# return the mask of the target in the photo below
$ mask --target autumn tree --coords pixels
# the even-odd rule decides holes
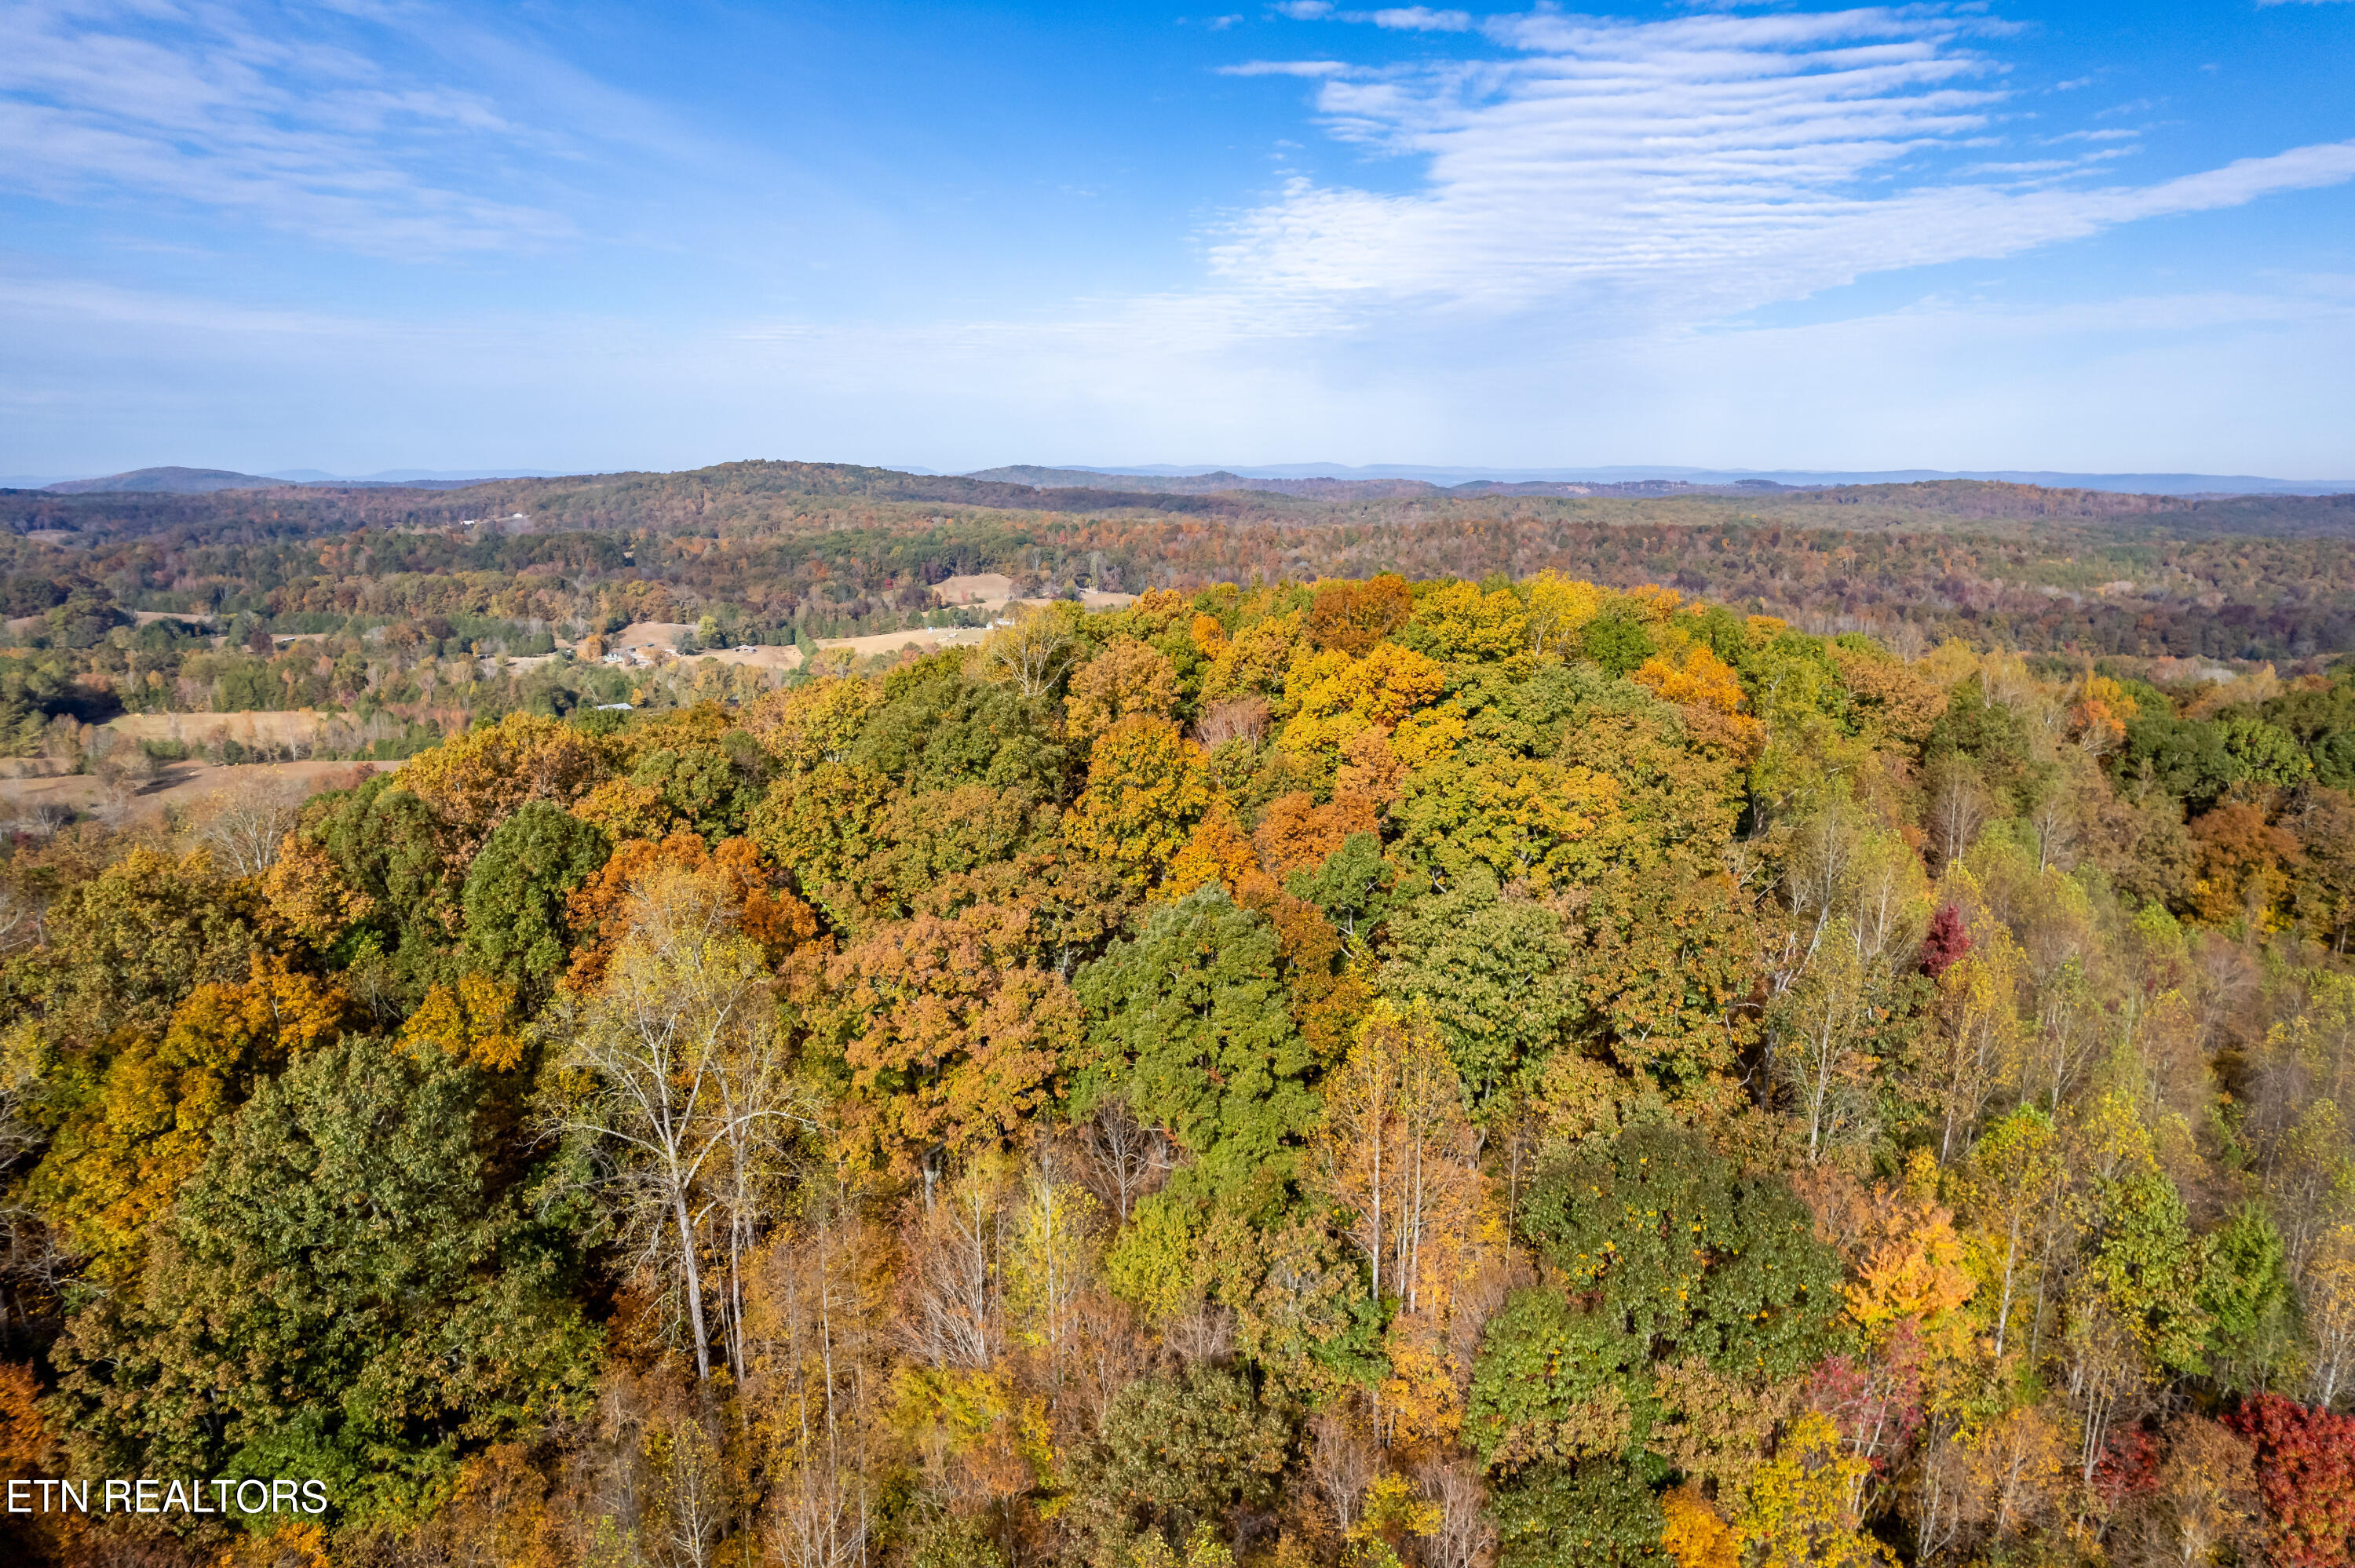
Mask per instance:
[[[539,715],[517,713],[450,741],[418,758],[403,769],[399,787],[419,798],[464,838],[477,843],[526,801],[541,801],[561,809],[578,800],[604,777],[609,766],[592,738],[575,728]]]
[[[978,904],[952,919],[928,916],[880,927],[829,964],[836,1029],[852,1077],[851,1128],[900,1170],[937,1169],[943,1160],[1018,1139],[1051,1097],[1081,1039],[1081,1006],[1059,973],[1036,966],[1037,936],[1026,909]]]
[[[1178,673],[1167,657],[1134,637],[1116,637],[1104,650],[1078,669],[1071,680],[1066,712],[1071,733],[1077,738],[1091,739],[1124,719],[1137,716],[1167,719],[1175,714],[1178,702]]]
[[[1067,820],[1067,832],[1075,849],[1116,866],[1131,885],[1144,889],[1157,881],[1184,845],[1194,824],[1210,805],[1210,793],[1199,756],[1167,721],[1141,715],[1115,723],[1096,743],[1085,786]]]
[[[1361,582],[1341,581],[1320,585],[1309,609],[1307,632],[1318,645],[1361,657],[1407,621],[1414,608],[1407,582],[1394,574],[1385,574]]]
[[[1262,1404],[1248,1380],[1230,1371],[1204,1368],[1135,1382],[1116,1399],[1097,1438],[1071,1457],[1071,1494],[1091,1531],[1108,1545],[1119,1547],[1151,1531],[1168,1542],[1182,1539],[1196,1524],[1228,1525],[1232,1510],[1263,1506],[1274,1497],[1275,1479],[1284,1466],[1291,1434],[1283,1416]]]
[[[1312,1146],[1316,1184],[1338,1211],[1339,1229],[1367,1262],[1372,1296],[1396,1308],[1387,1342],[1392,1375],[1376,1393],[1375,1426],[1387,1445],[1451,1436],[1462,1415],[1447,1329],[1456,1292],[1476,1268],[1484,1192],[1476,1160],[1477,1141],[1464,1109],[1460,1083],[1441,1040],[1426,1021],[1378,1003],[1360,1025],[1347,1058],[1323,1082],[1326,1119]]]
[[[2343,1562],[2355,1541],[2355,1418],[2306,1407],[2278,1394],[2264,1394],[2228,1414],[2226,1425],[2254,1446],[2257,1486],[2267,1514],[2269,1549],[2275,1562],[2294,1568],[2315,1568]]]
[[[200,985],[176,1008],[160,1037],[135,1035],[112,1054],[91,1097],[71,1110],[26,1184],[25,1196],[52,1216],[60,1234],[86,1259],[91,1279],[108,1287],[128,1287],[143,1266],[152,1228],[168,1213],[185,1182],[207,1160],[217,1128],[268,1078],[299,1054],[334,1038],[346,1020],[348,1001],[342,991],[258,951],[244,983]]]

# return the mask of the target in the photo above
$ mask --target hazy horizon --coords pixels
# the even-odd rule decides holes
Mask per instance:
[[[994,475],[1007,470],[1039,470],[1113,477],[1181,478],[1224,472],[1244,479],[1333,478],[1346,480],[1416,479],[1444,487],[1477,482],[1621,482],[1647,480],[1681,480],[1703,485],[1752,477],[1796,487],[1969,479],[2158,493],[2229,493],[2241,485],[2252,493],[2335,493],[2355,490],[2355,480],[2265,475],[2184,473],[2107,473],[2073,471],[1881,469],[1841,470],[1710,468],[1689,465],[1607,465],[1497,468],[1406,463],[1108,464],[1070,462],[993,464],[960,471],[892,463],[864,465],[918,474]],[[452,483],[649,471],[619,467],[578,471],[497,465],[468,471],[392,469],[360,474],[334,474],[313,469],[231,470],[206,464],[149,464],[108,474],[0,475],[0,488],[29,489],[173,469],[314,484]]]

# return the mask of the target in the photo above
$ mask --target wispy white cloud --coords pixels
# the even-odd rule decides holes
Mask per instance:
[[[1419,5],[1379,9],[1371,12],[1345,14],[1345,20],[1364,20],[1384,29],[1415,31],[1464,32],[1471,29],[1474,18],[1464,10],[1441,10]]]
[[[1643,24],[1541,11],[1378,37],[1379,13],[1311,3],[1276,8],[1322,26],[1299,58],[1243,61],[1228,75],[1297,78],[1328,136],[1384,167],[1381,177],[1297,179],[1201,235],[1209,266],[1191,288],[1047,302],[873,310],[700,295],[692,317],[608,311],[564,292],[370,313],[362,295],[317,313],[0,272],[0,440],[22,469],[132,467],[157,429],[179,432],[186,459],[243,467],[677,464],[778,451],[962,467],[1039,457],[1549,462],[1659,461],[1753,465],[2169,468],[2338,477],[2354,419],[2355,284],[2267,277],[2180,297],[2077,300],[2063,275],[1885,308],[1747,314],[1876,272],[2019,252],[2168,214],[2215,210],[2355,176],[2355,143],[2296,148],[2169,177],[2125,178],[2137,135],[2073,136],[2056,99],[2011,83],[2001,29],[1978,12],[1926,5],[1812,13],[1727,6]],[[447,58],[492,64],[443,74],[336,40],[421,24],[407,3],[372,9],[360,32],[240,24],[235,0],[95,0],[80,6],[0,3],[0,184],[79,200],[200,201],[343,246],[429,255],[532,243],[562,230],[561,201],[497,170],[544,170],[629,139],[687,168],[729,164],[650,106],[528,50],[529,36],[446,42]],[[496,78],[528,98],[447,85]]]
[[[1275,14],[1295,20],[1368,24],[1389,30],[1461,33],[1473,29],[1476,21],[1469,12],[1459,9],[1443,9],[1422,5],[1386,7],[1370,10],[1341,10],[1328,0],[1283,0],[1272,7]]]
[[[2003,67],[1987,49],[1996,26],[1974,8],[1908,6],[1822,13],[1709,14],[1641,24],[1542,12],[1487,19],[1481,30],[1510,54],[1353,72],[1319,61],[1316,105],[1332,133],[1371,151],[1421,161],[1425,179],[1406,195],[1295,179],[1272,202],[1235,217],[1210,251],[1219,284],[1261,304],[1271,318],[1377,320],[1402,310],[1454,315],[1567,310],[1608,333],[1646,332],[1664,323],[1721,321],[1880,272],[1962,260],[2002,258],[2150,217],[2239,206],[2267,194],[2355,178],[2355,142],[2306,147],[2147,185],[2089,187],[2043,161],[1987,159],[1971,169],[1942,172],[1955,148],[1996,145],[2008,134]],[[2091,143],[2129,141],[2134,132],[2068,132]]]
[[[1328,60],[1253,60],[1218,68],[1219,74],[1240,77],[1286,76],[1306,78],[1328,78],[1349,73],[1354,69],[1342,61]]]
[[[343,247],[389,255],[432,255],[542,244],[570,235],[572,226],[554,211],[453,175],[496,151],[543,154],[561,149],[562,137],[516,122],[490,97],[393,69],[381,57],[284,15],[252,16],[232,5],[174,5],[123,0],[17,0],[0,8],[0,185],[49,199],[160,198],[229,211]],[[392,7],[336,7],[393,16]]]

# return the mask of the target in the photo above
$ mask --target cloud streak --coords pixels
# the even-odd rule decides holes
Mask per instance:
[[[219,209],[345,249],[409,257],[538,247],[571,234],[569,221],[538,204],[507,200],[449,175],[497,154],[548,153],[559,140],[513,122],[489,98],[428,80],[410,79],[337,36],[350,22],[331,17],[309,26],[261,21],[228,5],[182,6],[22,0],[0,6],[0,185],[50,200],[84,202],[126,196]]]
[[[2355,179],[2355,143],[2316,144],[2144,185],[2089,185],[2083,177],[2119,150],[1942,171],[1955,151],[2001,141],[2007,111],[2002,66],[1984,48],[2002,29],[1974,11],[1908,6],[1821,13],[1706,14],[1649,24],[1540,14],[1488,18],[1480,28],[1505,56],[1348,71],[1316,61],[1316,108],[1334,135],[1374,153],[1423,162],[1423,187],[1404,196],[1296,179],[1273,201],[1236,217],[1211,247],[1218,285],[1261,302],[1273,321],[1346,315],[1363,323],[1400,311],[1494,316],[1537,310],[1582,312],[1601,332],[1635,332],[1727,319],[1883,272],[1957,260],[2007,257],[2142,219],[2240,206],[2270,194]],[[2088,132],[2049,140],[2123,143],[2134,132]]]

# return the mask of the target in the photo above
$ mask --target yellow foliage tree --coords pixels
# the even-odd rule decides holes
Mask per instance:
[[[1622,599],[1636,617],[1656,627],[1666,626],[1684,601],[1680,591],[1656,585],[1646,584],[1626,589]]]
[[[1337,757],[1355,736],[1370,729],[1389,733],[1412,713],[1432,703],[1444,688],[1444,666],[1421,653],[1393,643],[1381,643],[1359,658],[1336,649],[1304,652],[1286,673],[1284,705],[1290,718],[1279,741],[1285,750],[1305,756]]]
[[[1845,1288],[1849,1312],[1869,1345],[1883,1344],[1900,1323],[1913,1324],[1926,1345],[1940,1361],[1957,1361],[1966,1353],[1972,1325],[1963,1309],[1977,1287],[1964,1266],[1965,1249],[1949,1211],[1933,1201],[1906,1202],[1883,1195],[1866,1238],[1855,1279]]]
[[[588,792],[572,809],[572,814],[600,829],[616,844],[634,840],[662,839],[683,822],[680,812],[666,800],[660,788],[619,778],[607,780]]]
[[[1742,1533],[1725,1522],[1693,1483],[1666,1492],[1661,1500],[1666,1521],[1661,1544],[1681,1568],[1741,1568]]]
[[[742,724],[791,773],[803,773],[824,763],[841,763],[872,710],[882,700],[879,683],[837,677],[818,679],[808,684],[771,694],[752,704],[742,715]]]
[[[1210,670],[1205,680],[1201,699],[1206,706],[1221,699],[1254,693],[1272,696],[1281,692],[1304,631],[1302,614],[1293,612],[1266,618],[1244,626],[1216,647]]]
[[[986,678],[1013,684],[1025,697],[1039,697],[1050,692],[1082,650],[1075,633],[1083,613],[1078,605],[1063,601],[1042,607],[1023,605],[1012,608],[1012,623],[992,632],[980,649],[980,666]]]
[[[1507,588],[1486,593],[1474,584],[1457,581],[1433,590],[1421,600],[1401,639],[1445,663],[1497,662],[1517,673],[1525,673],[1532,662],[1529,630],[1529,615],[1518,598]]]
[[[1604,591],[1589,581],[1568,578],[1554,571],[1541,572],[1525,585],[1527,596],[1527,629],[1533,653],[1557,652],[1575,641],[1582,628],[1598,613],[1605,599]]]
[[[1065,718],[1072,738],[1085,741],[1102,734],[1123,719],[1139,715],[1167,720],[1175,711],[1178,698],[1177,672],[1167,657],[1135,638],[1115,637],[1103,652],[1080,668],[1071,680]]]
[[[527,800],[542,800],[568,807],[588,793],[608,772],[606,758],[593,739],[571,726],[527,713],[513,713],[496,724],[452,739],[411,760],[401,773],[401,786],[427,801],[446,822],[484,836]]]
[[[2081,749],[2094,757],[2112,751],[2125,737],[2126,722],[2139,715],[2139,705],[2120,683],[2108,677],[2089,674],[2083,683],[2078,698],[2069,712],[2069,727]]]
[[[1706,708],[1725,715],[1739,714],[1744,699],[1737,673],[1705,644],[1694,643],[1678,655],[1656,653],[1636,669],[1632,677],[1668,701]]]
[[[1066,820],[1067,837],[1082,853],[1116,866],[1130,885],[1143,891],[1161,880],[1211,803],[1211,789],[1202,759],[1168,720],[1137,715],[1114,724],[1094,746],[1087,784]]]
[[[469,972],[453,986],[436,985],[404,1024],[399,1037],[403,1048],[414,1051],[418,1044],[428,1043],[451,1056],[492,1072],[507,1072],[521,1063],[526,1043],[514,985],[480,972]]]
[[[27,1184],[27,1193],[89,1262],[91,1278],[117,1287],[133,1278],[145,1255],[146,1234],[210,1150],[212,1128],[241,1102],[258,1075],[278,1068],[292,1054],[334,1035],[343,1024],[347,1000],[341,988],[292,970],[275,954],[255,953],[247,982],[197,986],[175,1012],[161,1039],[133,1037],[117,1050],[93,1100],[68,1120]]]
[[[301,938],[321,950],[332,946],[346,930],[373,912],[374,899],[348,886],[327,850],[299,834],[289,834],[272,867],[262,878],[262,895],[273,912]]]
[[[1159,896],[1174,900],[1211,884],[1222,885],[1232,895],[1253,880],[1268,880],[1253,843],[1242,829],[1231,802],[1222,795],[1215,799],[1172,862],[1158,891]]]
[[[1892,1568],[1895,1561],[1885,1546],[1864,1532],[1851,1505],[1870,1462],[1848,1454],[1836,1425],[1818,1413],[1802,1415],[1785,1435],[1774,1459],[1762,1467],[1753,1483],[1740,1531],[1753,1568]]]

